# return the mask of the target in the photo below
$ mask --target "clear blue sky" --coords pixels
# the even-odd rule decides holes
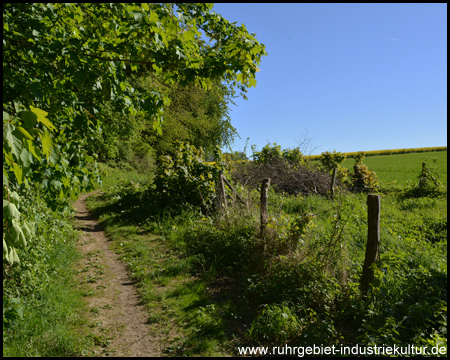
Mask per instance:
[[[248,101],[236,99],[237,107],[231,105],[231,119],[241,138],[236,140],[232,150],[242,151],[249,136],[247,154],[251,155],[250,145],[255,144],[259,150],[269,142],[276,142],[284,148],[295,148],[307,132],[311,147],[307,151],[315,149],[312,154],[335,150],[343,152],[439,146],[447,146],[447,4],[221,4],[215,4],[213,10],[231,22],[244,23],[249,33],[255,33],[259,42],[265,44],[268,55],[262,59],[256,87],[249,90]]]

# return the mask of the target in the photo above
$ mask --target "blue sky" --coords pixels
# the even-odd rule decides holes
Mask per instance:
[[[231,105],[231,119],[241,138],[236,140],[232,150],[243,151],[248,137],[247,155],[251,155],[250,145],[255,144],[259,150],[268,143],[276,142],[284,148],[295,148],[305,136],[311,141],[303,153],[319,154],[324,151],[336,150],[342,152],[438,146],[447,146],[447,4],[225,4],[215,4],[213,10],[231,22],[244,23],[249,33],[255,33],[259,42],[265,44],[268,55],[262,59],[256,87],[248,90],[248,100],[235,99],[237,106]]]

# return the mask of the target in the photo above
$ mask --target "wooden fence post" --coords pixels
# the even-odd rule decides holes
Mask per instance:
[[[261,196],[260,205],[261,221],[261,225],[260,229],[261,233],[261,237],[265,235],[268,221],[268,210],[267,206],[268,200],[268,191],[270,183],[270,179],[269,178],[265,178],[262,182],[261,187]]]
[[[245,201],[242,198],[232,186],[228,180],[223,176],[222,177],[222,178],[225,183],[229,188],[229,189],[233,191],[236,196],[242,204],[247,205]]]
[[[224,184],[224,179],[222,170],[219,170],[219,171],[218,190],[220,195],[219,205],[221,209],[222,203],[223,200],[224,207],[226,211],[227,209],[227,202]]]
[[[334,191],[336,176],[337,172],[337,168],[334,168],[333,170],[332,179],[331,183],[330,188],[331,197],[333,198],[334,196]]]
[[[360,282],[362,295],[366,296],[370,286],[370,284],[374,279],[374,272],[372,266],[379,258],[380,242],[380,195],[369,194],[367,199],[368,211],[368,237],[366,249],[364,265]]]

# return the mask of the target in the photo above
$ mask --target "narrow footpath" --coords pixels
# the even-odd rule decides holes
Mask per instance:
[[[77,212],[75,216],[77,228],[83,232],[78,245],[80,252],[84,255],[79,265],[79,281],[86,294],[86,299],[92,318],[88,325],[91,329],[96,347],[94,356],[144,356],[149,357],[162,356],[160,344],[161,337],[157,334],[151,333],[148,323],[148,313],[140,303],[133,281],[129,277],[125,264],[120,260],[118,255],[109,249],[110,242],[97,221],[89,212],[85,204],[86,198],[95,192],[80,197],[74,205]]]

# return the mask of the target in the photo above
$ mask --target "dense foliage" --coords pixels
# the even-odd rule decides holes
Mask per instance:
[[[3,98],[4,120],[4,179],[4,199],[8,198],[10,190],[20,185],[26,173],[27,180],[49,189],[44,196],[55,203],[54,191],[63,203],[67,193],[73,194],[92,185],[96,176],[95,167],[86,166],[86,162],[93,162],[95,155],[92,145],[99,139],[101,128],[108,120],[108,114],[119,112],[130,118],[131,125],[139,117],[148,118],[153,128],[160,133],[164,107],[170,103],[170,95],[162,90],[132,86],[129,75],[142,69],[150,69],[164,84],[181,86],[196,85],[209,89],[220,80],[227,84],[230,94],[234,94],[237,86],[243,93],[247,87],[256,85],[255,75],[262,56],[266,55],[264,47],[245,28],[231,23],[211,11],[212,4],[88,4],[21,4],[9,3],[4,5],[3,22],[3,59],[4,79]],[[41,121],[37,128],[48,125],[53,134],[43,128],[37,143],[42,142],[42,150],[48,161],[41,161],[40,156],[29,147],[33,137],[29,132],[36,122],[19,116],[19,112],[27,109],[39,111],[48,116],[48,123]],[[203,46],[200,41],[201,31],[213,42]],[[111,147],[104,150],[111,156],[117,150]],[[133,125],[123,130],[133,132]],[[139,149],[145,154],[149,149]],[[37,161],[31,161],[34,154]]]
[[[155,195],[159,200],[161,206],[166,206],[179,207],[183,204],[189,204],[193,206],[200,206],[205,210],[209,209],[214,205],[214,201],[216,197],[216,185],[219,174],[219,170],[225,170],[226,165],[222,158],[221,150],[217,147],[215,150],[215,161],[213,165],[205,163],[205,153],[201,147],[197,149],[195,146],[185,143],[177,142],[174,149],[168,154],[161,155],[160,160],[160,164],[155,175]]]
[[[182,141],[198,147],[202,147],[208,155],[212,155],[216,146],[224,147],[230,145],[237,134],[235,129],[231,124],[231,120],[229,116],[229,103],[232,103],[232,94],[229,88],[215,80],[210,89],[206,90],[193,85],[183,86],[176,84],[170,87],[164,87],[168,93],[170,100],[170,105],[166,107],[162,126],[163,136],[161,136],[149,126],[142,132],[142,136],[148,144],[152,146],[159,155],[166,153],[171,150],[175,141]],[[153,76],[141,77],[140,85],[149,88],[162,87]]]

